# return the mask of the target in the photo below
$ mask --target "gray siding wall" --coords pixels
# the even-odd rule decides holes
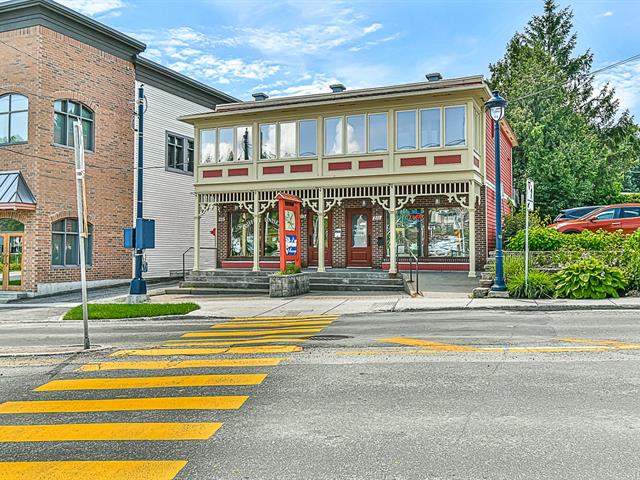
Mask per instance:
[[[147,250],[145,255],[149,266],[145,277],[168,277],[171,271],[182,270],[182,254],[193,245],[195,204],[193,176],[166,170],[166,134],[170,132],[192,138],[194,134],[193,127],[177,120],[178,116],[205,112],[207,108],[149,85],[144,86],[147,99],[147,109],[144,119],[144,217],[156,220],[156,248]],[[201,247],[215,247],[215,241],[210,232],[216,221],[213,211],[204,215],[201,222]],[[201,268],[206,269],[215,267],[215,251],[203,249],[201,253]],[[191,251],[186,258],[187,268],[191,268],[193,256]],[[139,86],[137,81],[136,90]]]

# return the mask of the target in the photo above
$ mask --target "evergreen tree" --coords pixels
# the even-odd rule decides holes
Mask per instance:
[[[532,17],[522,33],[516,33],[509,42],[504,57],[489,67],[492,74],[491,83],[510,102],[507,117],[521,144],[513,151],[514,177],[518,191],[524,191],[524,179],[529,177],[536,181],[536,200],[543,213],[554,215],[559,209],[591,204],[604,204],[615,201],[623,186],[624,174],[640,161],[640,129],[628,111],[621,112],[614,89],[607,85],[597,92],[592,73],[593,55],[590,51],[575,55],[577,37],[572,24],[573,13],[569,7],[559,9],[554,0],[545,0],[543,15]]]

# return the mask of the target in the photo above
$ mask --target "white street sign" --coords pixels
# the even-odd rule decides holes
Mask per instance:
[[[530,211],[534,211],[534,184],[533,180],[529,179],[527,179],[526,192],[526,200],[527,210]]]

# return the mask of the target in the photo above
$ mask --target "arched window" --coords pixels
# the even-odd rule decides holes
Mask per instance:
[[[16,94],[8,94],[0,97],[0,144],[9,144],[24,143],[28,141],[28,101],[27,97]]]
[[[79,265],[79,243],[78,222],[76,218],[65,218],[52,223],[52,265],[57,266],[75,266]],[[88,237],[85,241],[85,258],[88,265],[92,265],[93,235],[93,225],[88,224]]]
[[[80,121],[82,124],[85,150],[94,151],[94,112],[81,103],[69,100],[56,100],[54,104],[54,144],[73,147],[74,145],[73,126],[75,121]]]

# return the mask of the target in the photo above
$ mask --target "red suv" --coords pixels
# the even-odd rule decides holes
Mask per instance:
[[[592,212],[579,219],[572,220],[555,223],[548,227],[563,233],[579,233],[585,230],[593,230],[591,231],[603,230],[613,232],[619,230],[629,234],[634,232],[640,228],[640,204],[622,204],[600,207]]]

